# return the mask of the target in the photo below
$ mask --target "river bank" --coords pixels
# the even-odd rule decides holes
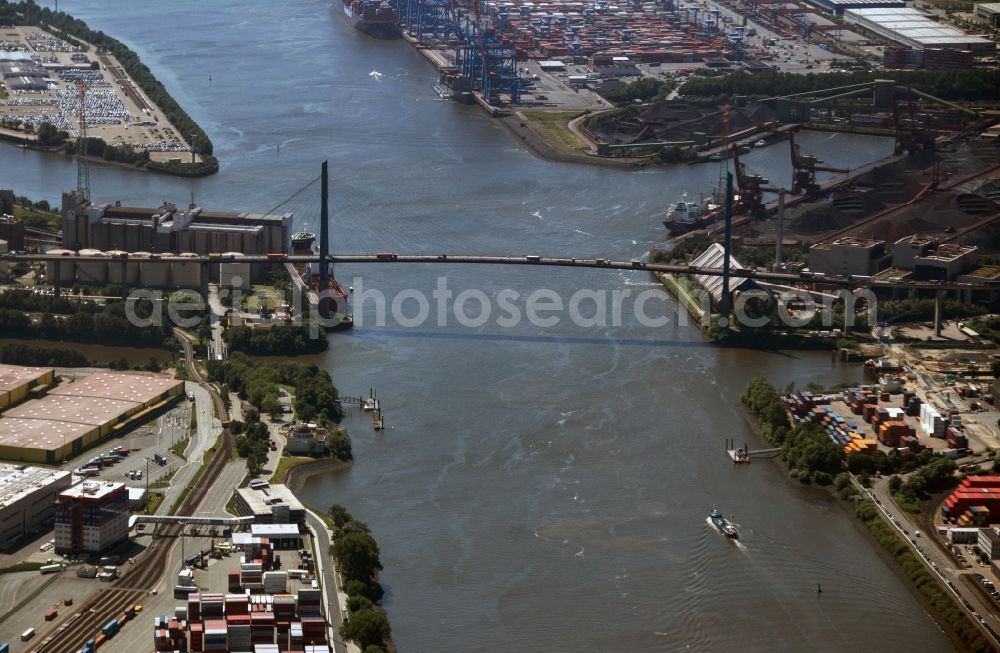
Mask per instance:
[[[555,162],[580,164],[628,170],[641,169],[654,164],[649,158],[611,158],[588,153],[588,146],[568,127],[569,120],[555,126],[551,120],[541,120],[519,111],[513,115],[494,118],[506,128],[534,155],[541,159]],[[573,141],[577,143],[575,147]]]
[[[803,488],[800,479],[799,490],[804,489],[814,497],[823,497],[826,505],[835,506],[844,512],[857,531],[872,547],[876,554],[902,583],[960,653],[970,653],[983,650],[970,644],[945,618],[945,611],[950,607],[961,610],[948,593],[939,592],[950,605],[934,604],[922,589],[923,585],[915,581],[916,576],[925,571],[923,563],[913,558],[917,567],[904,567],[901,559],[889,550],[889,541],[881,542],[875,532],[876,526],[871,520],[862,519],[858,511],[861,504],[870,502],[858,502],[859,495],[855,495],[849,500],[837,496],[833,485],[819,487],[809,484]],[[762,424],[749,409],[745,402],[740,400],[740,413],[747,425],[763,446],[775,446],[765,435]],[[783,473],[788,483],[792,482],[791,469],[781,457],[774,457],[772,461]],[[880,511],[875,511],[874,519],[890,538],[895,538]],[[910,555],[908,547],[903,555]],[[933,578],[930,582],[937,583]]]
[[[193,167],[188,164],[173,164],[183,166],[188,165],[190,169],[181,168],[176,170],[170,169],[164,162],[147,161],[142,165],[120,161],[109,160],[102,157],[88,155],[83,157],[90,163],[122,169],[182,177],[196,178],[208,176],[216,173],[219,169],[218,161],[204,166],[197,164]],[[6,129],[0,129],[0,140],[12,143],[22,150],[29,150],[54,155],[60,155],[69,162],[75,162],[79,155],[69,153],[61,146],[39,146],[31,134],[16,132]]]
[[[302,491],[307,481],[314,476],[345,471],[353,466],[353,461],[344,461],[333,458],[327,459],[318,459],[311,462],[300,464],[287,469],[283,479],[272,479],[273,482],[282,483],[288,487],[292,493],[304,501]]]

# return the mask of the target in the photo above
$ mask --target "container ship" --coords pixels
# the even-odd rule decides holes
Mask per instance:
[[[401,37],[396,13],[392,5],[384,0],[334,0],[335,4],[355,28],[372,37],[383,39],[393,39]]]
[[[697,202],[689,201],[686,193],[680,200],[670,205],[663,223],[671,235],[682,234],[692,230],[704,227],[712,223],[721,213],[721,207],[716,203],[714,198],[704,198]]]
[[[734,525],[729,521],[717,510],[713,509],[709,516],[714,525],[726,536],[733,539],[738,539],[738,533]]]

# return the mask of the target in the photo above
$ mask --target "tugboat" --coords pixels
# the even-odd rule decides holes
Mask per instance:
[[[738,533],[734,525],[729,521],[717,510],[713,508],[709,516],[714,525],[726,536],[733,539],[738,539]]]
[[[679,201],[671,204],[667,211],[663,224],[671,235],[681,234],[708,225],[720,214],[721,207],[714,202],[714,198],[704,198],[698,202],[689,202],[686,192]]]

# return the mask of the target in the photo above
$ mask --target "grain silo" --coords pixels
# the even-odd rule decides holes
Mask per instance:
[[[76,278],[79,283],[89,285],[98,285],[103,286],[108,283],[108,260],[106,254],[100,250],[96,249],[83,249],[78,253],[83,256],[99,257],[99,260],[83,261],[78,261]]]
[[[112,284],[131,287],[137,285],[139,280],[139,272],[138,261],[131,261],[127,252],[119,250],[112,250],[105,253],[108,258],[108,283]]]
[[[225,287],[250,288],[250,263],[239,260],[244,258],[244,254],[240,252],[227,252],[221,255],[223,261],[220,265],[220,286]]]
[[[171,282],[173,287],[198,289],[201,285],[201,263],[196,260],[177,260],[180,259],[196,259],[199,254],[189,252],[181,254],[171,261]]]
[[[73,284],[75,280],[76,269],[75,268],[75,262],[71,260],[65,261],[46,261],[46,282],[54,285],[57,281],[61,284]],[[53,256],[72,256],[76,254],[74,250],[60,249],[53,249],[46,252],[46,255]]]
[[[139,275],[140,285],[145,288],[161,288],[168,287],[170,283],[170,264],[162,259],[158,254],[143,253],[146,255],[139,262]]]

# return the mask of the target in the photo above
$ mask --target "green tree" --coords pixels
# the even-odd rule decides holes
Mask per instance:
[[[369,582],[382,567],[378,545],[370,534],[362,532],[348,532],[337,538],[332,546],[334,554],[345,578]]]
[[[371,610],[374,606],[373,602],[365,596],[356,595],[354,596],[349,596],[347,603],[348,610],[352,613],[359,612],[363,610]]]
[[[373,581],[368,583],[357,580],[346,580],[343,586],[344,592],[349,596],[363,596],[376,603],[380,600],[383,594],[383,590],[378,583]]]
[[[337,428],[332,430],[328,435],[326,440],[326,444],[331,456],[341,460],[347,461],[353,459],[352,450],[352,445],[350,437],[344,429]]]
[[[902,478],[898,475],[894,475],[889,478],[888,486],[891,493],[896,493],[901,489],[902,485]]]
[[[354,641],[363,649],[369,646],[381,646],[390,636],[390,626],[384,615],[374,610],[365,610],[351,615],[349,619],[342,624],[340,631],[341,637]]]
[[[39,145],[48,146],[58,146],[63,144],[68,137],[67,132],[59,130],[49,122],[44,122],[39,125],[37,132],[37,141]],[[48,206],[46,208],[41,210],[48,210]]]
[[[334,523],[337,529],[339,529],[349,522],[353,520],[353,517],[342,504],[334,503],[327,511]]]

